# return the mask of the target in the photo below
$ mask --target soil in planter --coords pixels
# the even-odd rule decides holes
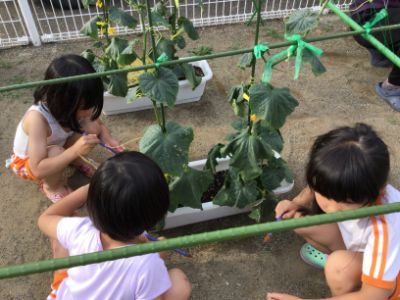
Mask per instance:
[[[219,171],[221,172],[217,172],[214,176],[214,180],[213,182],[209,187],[203,194],[201,199],[201,203],[209,202],[212,201],[217,194],[218,192],[221,188],[223,186],[225,177],[228,171]]]

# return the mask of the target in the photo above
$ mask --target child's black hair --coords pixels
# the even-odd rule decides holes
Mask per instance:
[[[117,154],[104,162],[95,173],[91,180],[88,193],[87,206],[89,216],[97,229],[105,233],[113,239],[124,242],[129,241],[157,224],[166,215],[169,205],[169,192],[168,185],[163,173],[157,164],[142,153],[130,151]]]
[[[69,128],[76,132],[82,132],[76,116],[77,111],[83,109],[85,110],[93,108],[92,120],[96,119],[100,116],[103,106],[103,94],[104,90],[101,78],[92,78],[83,80],[73,81],[51,85],[43,86],[37,88],[34,93],[34,103],[37,104],[41,101],[45,103],[48,109],[61,126]],[[52,61],[46,71],[45,76],[45,80],[53,79],[76,75],[80,75],[94,73],[95,71],[91,64],[84,58],[78,55],[68,54],[57,58]]]
[[[359,123],[352,127],[340,127],[318,137],[315,141],[311,150],[306,172],[306,179],[310,188],[327,198],[332,199],[338,202],[351,203],[355,203],[366,205],[374,203],[377,199],[382,189],[387,183],[390,167],[390,161],[388,149],[386,145],[371,127],[365,124]]]

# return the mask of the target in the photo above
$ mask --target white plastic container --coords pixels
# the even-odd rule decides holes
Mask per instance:
[[[201,204],[203,209],[195,209],[188,207],[177,208],[173,213],[168,212],[165,222],[164,229],[168,229],[205,221],[242,213],[249,212],[251,208],[245,208],[241,209],[232,207],[215,205],[212,201]],[[280,185],[281,186],[272,191],[277,195],[282,194],[290,191],[294,187],[294,182],[289,183],[285,180],[283,180]],[[218,159],[218,164],[216,168],[217,171],[223,171],[229,169],[229,158],[225,158],[221,159]],[[206,159],[189,162],[189,167],[200,170],[202,170],[206,162]],[[276,157],[281,157],[277,152]]]
[[[197,66],[201,68],[204,74],[201,83],[197,86],[195,90],[192,90],[190,82],[187,80],[179,80],[179,89],[175,105],[179,104],[192,102],[199,101],[204,92],[206,82],[212,78],[213,74],[211,70],[209,65],[205,59],[201,61],[193,62],[192,65]],[[126,98],[112,95],[106,92],[104,95],[104,100],[103,113],[106,115],[111,115],[135,111],[149,109],[153,107],[151,102],[149,98],[145,97],[140,98],[130,103],[127,102]],[[134,87],[129,90],[135,90],[138,88]]]

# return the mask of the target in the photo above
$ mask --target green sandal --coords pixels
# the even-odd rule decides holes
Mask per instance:
[[[328,255],[318,250],[308,243],[306,243],[301,247],[300,251],[300,255],[303,261],[308,264],[316,268],[320,269],[324,269]]]

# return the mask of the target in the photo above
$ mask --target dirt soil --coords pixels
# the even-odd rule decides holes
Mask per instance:
[[[277,86],[287,86],[301,104],[289,118],[282,132],[286,143],[282,154],[295,174],[295,186],[292,192],[282,197],[292,198],[304,185],[304,167],[310,145],[316,136],[340,125],[350,125],[356,122],[365,122],[374,126],[390,147],[392,161],[391,182],[399,187],[400,118],[396,113],[374,93],[374,84],[385,79],[389,69],[377,69],[370,66],[368,52],[359,46],[350,38],[315,43],[325,51],[322,60],[328,71],[319,77],[314,77],[308,66],[303,66],[300,79],[293,82],[293,66],[283,63],[273,73],[272,83]],[[302,241],[290,232],[275,234],[270,242],[264,244],[261,236],[195,247],[190,250],[193,255],[191,260],[173,254],[167,266],[183,268],[193,284],[193,299],[264,299],[267,291],[282,291],[313,298],[327,296],[329,292],[324,282],[323,272],[317,271],[300,260],[298,253]],[[47,259],[51,257],[49,242],[39,231],[36,225],[37,216],[51,204],[40,194],[36,185],[16,178],[2,163],[0,169],[0,265],[4,266]],[[230,123],[235,118],[226,99],[230,86],[248,80],[250,72],[235,68],[239,56],[209,61],[214,73],[213,79],[208,83],[202,100],[196,103],[181,105],[168,112],[167,118],[194,128],[195,137],[190,150],[190,159],[204,158],[211,146],[224,140],[225,135],[231,132]],[[41,47],[23,47],[0,51],[0,80],[2,86],[15,83],[42,79],[46,67],[53,58],[64,53],[79,53],[87,47],[88,41],[58,44],[48,44]],[[11,154],[13,137],[17,124],[25,111],[32,102],[32,90],[18,90],[0,95],[0,161],[4,162]],[[197,44],[211,46],[215,51],[232,50],[253,45],[254,26],[234,25],[200,29],[201,39]],[[49,291],[51,272],[0,281],[0,299],[44,299]],[[115,137],[122,141],[141,136],[145,127],[155,122],[152,111],[143,111],[115,116],[103,117]],[[165,236],[170,237],[238,226],[252,223],[245,214],[162,232]],[[261,42],[278,42],[283,27],[281,21],[267,21],[260,34]],[[324,17],[321,27],[315,35],[347,30],[334,16]],[[82,184],[83,178],[74,172],[72,180],[76,184]],[[94,155],[99,160],[105,155],[99,148]],[[131,149],[137,149],[138,145],[133,143]],[[187,48],[195,47],[192,42]]]

